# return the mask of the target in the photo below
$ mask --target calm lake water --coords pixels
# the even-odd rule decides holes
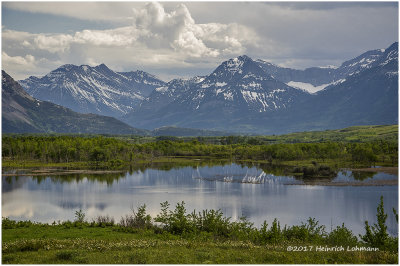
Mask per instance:
[[[397,234],[397,225],[392,212],[393,207],[398,208],[398,186],[325,186],[303,185],[302,181],[290,176],[284,176],[279,169],[267,169],[256,166],[243,166],[235,164],[216,166],[191,166],[178,168],[162,167],[143,169],[119,174],[50,176],[2,176],[2,216],[20,220],[28,219],[41,222],[51,222],[61,220],[74,220],[74,211],[81,209],[85,212],[89,221],[98,215],[111,215],[118,222],[121,216],[130,213],[130,209],[146,203],[148,212],[154,217],[160,210],[160,202],[168,201],[173,209],[177,202],[184,201],[188,211],[208,209],[221,209],[225,215],[237,219],[242,216],[246,216],[258,227],[265,219],[270,225],[275,217],[284,225],[298,225],[313,217],[326,226],[327,231],[343,223],[356,234],[364,232],[364,221],[368,220],[370,224],[376,222],[376,210],[380,196],[384,196],[385,209],[388,214],[388,231],[392,234]],[[397,179],[397,176],[383,173],[353,173],[349,171],[342,171],[331,182],[368,182],[385,179]]]

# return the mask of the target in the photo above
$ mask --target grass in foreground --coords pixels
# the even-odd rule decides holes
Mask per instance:
[[[187,214],[183,202],[177,204],[175,210],[171,211],[167,202],[161,204],[161,212],[153,219],[146,213],[145,206],[141,206],[131,214],[121,218],[119,223],[115,224],[114,219],[108,216],[100,216],[91,222],[86,222],[84,213],[80,210],[75,213],[76,220],[49,224],[33,223],[29,221],[18,222],[3,218],[2,229],[2,263],[32,263],[36,264],[53,263],[88,263],[92,264],[109,263],[161,263],[165,264],[182,263],[221,263],[225,264],[246,263],[352,263],[357,264],[398,263],[397,238],[387,235],[385,222],[387,217],[383,210],[383,198],[376,211],[378,223],[371,226],[366,222],[366,233],[359,239],[343,225],[327,233],[324,227],[319,225],[315,219],[310,219],[301,225],[281,228],[279,222],[275,219],[270,227],[265,222],[260,228],[256,228],[245,218],[232,222],[219,211],[207,210],[197,213]]]
[[[80,238],[70,239],[65,238],[60,240],[47,237],[43,239],[31,240],[22,239],[3,244],[3,256],[2,263],[20,264],[53,264],[58,263],[67,264],[116,264],[129,263],[142,264],[146,263],[155,264],[173,264],[177,263],[194,264],[204,263],[221,264],[234,264],[239,263],[243,264],[302,263],[330,263],[375,264],[379,263],[388,264],[397,263],[397,255],[386,251],[326,252],[321,251],[301,252],[288,252],[286,246],[282,245],[273,246],[267,245],[255,245],[250,242],[236,241],[209,241],[176,239],[170,240],[162,239],[157,235],[142,235],[130,234],[114,240],[109,240],[109,235],[117,234],[108,228],[97,228],[93,230],[84,229],[70,229],[71,234],[80,234]]]

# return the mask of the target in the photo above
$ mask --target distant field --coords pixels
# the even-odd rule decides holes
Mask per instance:
[[[365,142],[377,140],[396,141],[398,140],[398,125],[379,125],[375,126],[355,126],[342,129],[333,130],[319,131],[298,132],[284,135],[274,136],[270,136],[260,137],[261,139],[266,140],[271,142],[286,143],[294,143],[317,142],[324,142],[328,141],[339,142]]]

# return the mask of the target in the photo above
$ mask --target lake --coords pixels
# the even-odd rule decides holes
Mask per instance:
[[[299,225],[310,217],[316,218],[321,224],[325,225],[328,232],[343,223],[356,234],[364,233],[364,221],[368,220],[371,224],[376,223],[376,210],[381,194],[384,198],[385,209],[388,214],[387,224],[389,233],[393,235],[398,233],[392,207],[398,208],[398,185],[364,186],[331,186],[306,184],[300,179],[286,175],[281,168],[256,165],[241,165],[233,163],[222,165],[197,165],[174,167],[170,165],[162,165],[134,169],[121,173],[91,175],[93,174],[74,174],[59,176],[2,176],[2,216],[18,220],[31,220],[41,222],[51,222],[61,220],[73,220],[75,211],[81,209],[86,213],[86,217],[89,221],[98,215],[111,215],[118,222],[122,216],[131,212],[131,209],[146,203],[148,212],[154,217],[160,212],[160,202],[168,201],[173,209],[177,202],[184,201],[188,211],[208,209],[221,209],[225,215],[234,219],[245,216],[258,227],[265,219],[269,225],[276,217],[282,225]],[[338,182],[368,183],[377,180],[397,180],[397,176],[384,173],[366,173],[344,170],[327,183]]]

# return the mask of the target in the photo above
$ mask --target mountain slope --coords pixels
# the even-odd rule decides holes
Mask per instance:
[[[146,131],[133,128],[122,122],[114,118],[92,114],[81,114],[74,112],[69,109],[49,102],[37,100],[26,93],[23,88],[4,71],[2,71],[2,133],[43,133],[47,132],[68,133],[93,133],[116,134],[136,134],[143,135],[148,133]]]
[[[308,129],[338,128],[356,125],[393,124],[398,123],[398,43],[394,43],[384,51],[382,55],[362,70],[355,72],[351,75],[346,77],[345,81],[339,84],[330,86],[319,92],[313,97],[302,102],[298,102],[292,111],[294,119],[303,121],[299,125],[300,130]]]
[[[113,71],[103,64],[93,67],[85,65],[78,66],[70,65],[64,65],[41,78],[33,77],[20,81],[19,82],[26,91],[32,96],[40,100],[48,101],[65,106],[77,112],[86,113],[93,113],[110,116],[119,117],[131,111],[146,97],[157,87],[163,86],[166,83],[143,71],[127,72],[118,73]]]
[[[150,128],[172,125],[183,127],[200,128],[204,127],[222,130],[230,130],[232,125],[235,121],[240,120],[245,116],[261,113],[267,117],[289,107],[295,99],[300,99],[308,97],[308,93],[295,89],[271,77],[256,63],[250,58],[246,56],[241,56],[224,62],[209,75],[204,77],[198,77],[189,81],[176,80],[161,88],[157,88],[150,96],[148,100],[137,109],[123,118],[127,123],[136,124],[141,127]],[[246,131],[246,128],[234,127],[236,131]],[[164,101],[163,105],[158,103]]]
[[[301,89],[305,89],[308,91],[313,93],[323,89],[328,86],[336,83],[337,84],[343,82],[346,77],[351,76],[371,67],[375,61],[384,55],[384,49],[374,50],[368,51],[353,59],[346,61],[339,67],[330,66],[328,67],[314,67],[301,70],[280,67],[263,60],[256,60],[257,63],[269,74],[275,78],[291,86],[297,87]]]

